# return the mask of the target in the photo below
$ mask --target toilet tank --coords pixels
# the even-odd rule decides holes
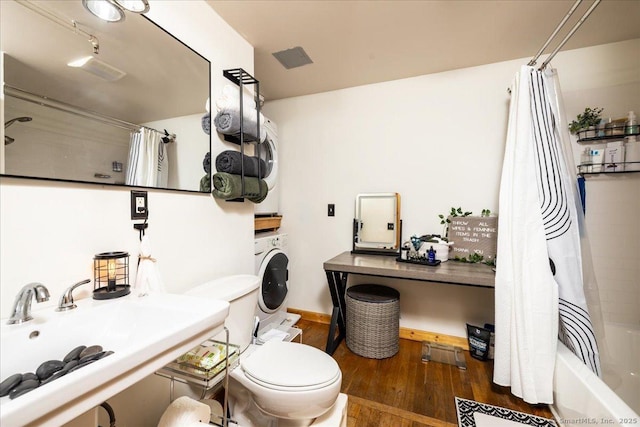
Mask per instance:
[[[229,301],[230,305],[229,314],[225,321],[225,325],[229,331],[229,342],[238,345],[242,353],[251,342],[254,328],[254,321],[256,314],[260,281],[259,277],[252,275],[236,275],[213,280],[202,284],[188,290],[184,293],[192,296]],[[220,341],[226,340],[224,332],[213,338]]]

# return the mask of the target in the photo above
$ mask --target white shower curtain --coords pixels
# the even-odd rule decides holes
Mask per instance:
[[[132,132],[131,136],[126,181],[127,185],[167,188],[168,180],[168,160],[166,147],[162,140],[163,135],[159,132],[149,128],[141,127],[138,131]]]
[[[495,297],[496,317],[496,329],[494,383],[511,387],[512,393],[530,403],[553,403],[552,386],[558,336],[594,371],[599,371],[598,352],[583,292],[581,253],[573,180],[567,166],[561,136],[553,113],[559,114],[555,79],[532,67],[524,66],[516,76],[512,89],[509,122],[500,190],[500,209]]]

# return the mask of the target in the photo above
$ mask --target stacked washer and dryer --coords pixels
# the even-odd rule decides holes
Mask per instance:
[[[261,282],[257,314],[260,321],[260,330],[276,327],[291,327],[297,322],[300,316],[296,314],[287,313],[287,305],[289,289],[288,276],[288,270],[289,260],[287,252],[287,234],[271,233],[257,234],[255,241],[255,274],[259,277]],[[260,156],[267,165],[267,175],[265,179],[269,188],[269,192],[265,200],[255,206],[255,215],[274,215],[279,213],[278,162],[278,137],[276,124],[267,118],[265,118],[266,141],[260,146]]]

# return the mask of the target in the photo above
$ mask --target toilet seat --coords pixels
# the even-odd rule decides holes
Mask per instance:
[[[318,349],[304,344],[276,341],[270,341],[255,349],[253,353],[241,362],[241,367],[246,377],[255,383],[269,389],[294,392],[301,391],[317,390],[328,386],[341,378],[341,372],[337,363],[332,357]]]

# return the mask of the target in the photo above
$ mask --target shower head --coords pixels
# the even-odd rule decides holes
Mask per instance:
[[[22,116],[23,117],[18,117],[10,120],[6,122],[5,123],[4,127],[7,128],[15,122],[17,121],[20,122],[28,122],[32,120],[32,117]]]
[[[23,117],[18,117],[10,120],[6,122],[5,123],[4,127],[5,129],[12,125],[15,122],[27,122],[32,121],[32,117],[22,116]],[[4,145],[8,145],[14,142],[16,140],[6,135],[5,134],[4,141]]]

